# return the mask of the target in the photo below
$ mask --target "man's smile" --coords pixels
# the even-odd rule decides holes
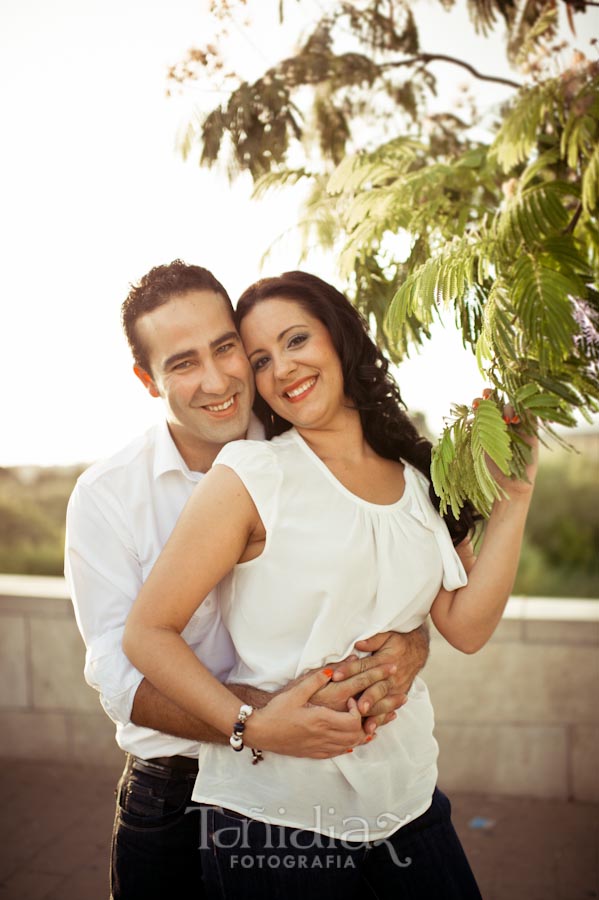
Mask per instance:
[[[216,404],[204,404],[198,407],[208,412],[212,415],[220,418],[231,414],[237,411],[238,403],[238,394],[234,394],[225,400]]]

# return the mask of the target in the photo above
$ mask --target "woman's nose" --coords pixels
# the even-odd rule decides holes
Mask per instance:
[[[275,375],[280,381],[288,378],[290,374],[294,372],[297,367],[297,365],[293,358],[284,354],[282,354],[274,359],[274,369]]]

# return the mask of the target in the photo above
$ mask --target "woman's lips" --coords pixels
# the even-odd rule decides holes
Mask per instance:
[[[291,385],[284,393],[284,397],[290,402],[295,403],[302,401],[313,389],[317,380],[317,376],[311,376]]]

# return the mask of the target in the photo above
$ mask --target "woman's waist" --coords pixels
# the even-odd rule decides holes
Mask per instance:
[[[342,836],[349,821],[363,820],[363,827],[378,837],[392,833],[435,786],[438,749],[433,733],[434,717],[424,682],[413,690],[411,698],[399,711],[396,721],[380,728],[375,740],[333,759],[319,760],[281,756],[264,751],[264,762],[252,767],[249,749],[235,755],[224,745],[203,745],[200,752],[199,772],[193,799],[234,809],[250,817],[299,828]]]

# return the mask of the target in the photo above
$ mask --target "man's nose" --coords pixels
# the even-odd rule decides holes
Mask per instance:
[[[229,379],[213,360],[205,366],[202,379],[201,388],[204,394],[223,395],[229,387]]]

